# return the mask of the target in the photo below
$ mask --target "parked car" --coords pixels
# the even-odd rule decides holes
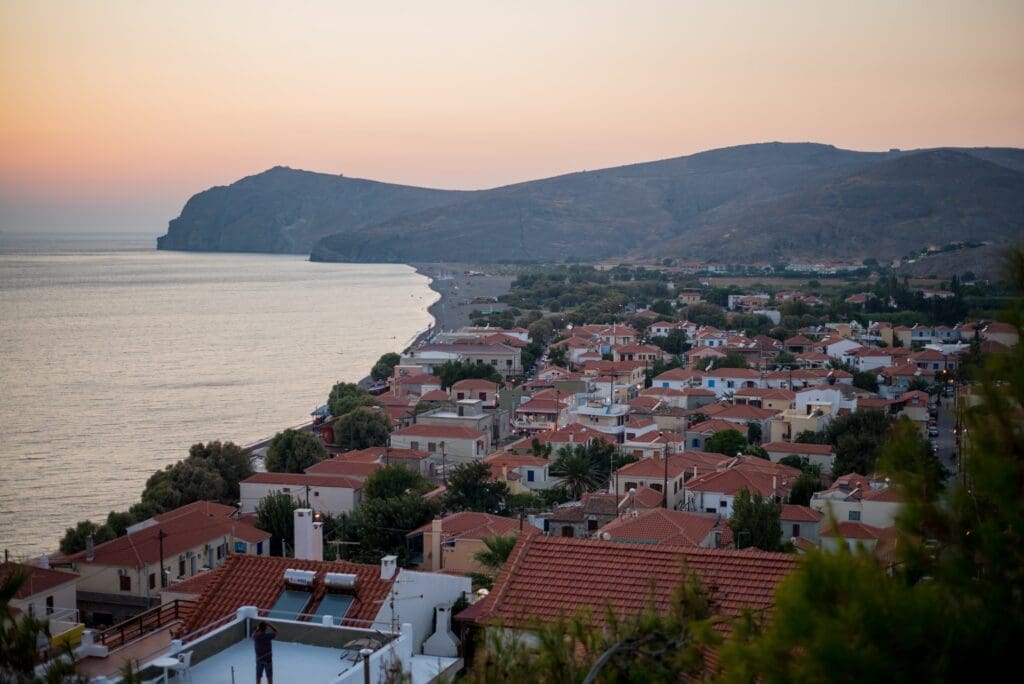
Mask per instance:
[[[931,437],[938,437],[939,433],[938,427],[934,426],[930,426],[928,429],[928,435]]]
[[[938,444],[937,442],[933,440],[930,444],[933,453],[937,453],[938,451]]]

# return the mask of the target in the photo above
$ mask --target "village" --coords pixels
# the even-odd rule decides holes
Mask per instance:
[[[698,288],[676,292],[668,314],[631,303],[618,322],[574,323],[537,317],[529,327],[477,325],[434,331],[380,368],[374,397],[352,386],[361,411],[387,430],[361,438],[365,425],[321,410],[309,434],[325,456],[305,467],[269,467],[267,458],[237,484],[237,505],[199,499],[133,522],[114,538],[97,543],[90,534],[80,550],[2,566],[5,574],[22,571],[29,578],[10,605],[14,613],[49,620],[51,637],[38,645],[49,657],[73,658],[76,671],[103,682],[135,667],[152,682],[173,675],[204,681],[233,681],[224,673],[249,666],[243,642],[257,619],[273,620],[286,636],[277,658],[309,681],[374,681],[400,670],[420,683],[456,673],[471,659],[479,633],[497,629],[523,634],[584,610],[634,616],[650,601],[665,607],[685,578],[679,559],[696,575],[722,620],[772,612],[775,590],[806,553],[865,553],[890,572],[898,561],[896,525],[906,494],[880,466],[879,457],[894,430],[928,457],[938,481],[962,477],[962,456],[970,440],[963,412],[980,400],[964,369],[1019,345],[1017,327],[994,320],[910,326],[855,320],[803,327],[782,339],[729,325],[752,312],[777,323],[779,303],[819,304],[798,291],[730,293],[719,326],[690,321],[685,313],[709,306]],[[373,547],[337,531],[366,511],[398,467],[417,485],[393,493],[424,502],[413,521],[390,517],[392,547]],[[264,523],[268,501],[286,499],[287,539]],[[875,295],[860,293],[846,303],[860,307]],[[923,298],[953,296],[944,290],[929,290]]]

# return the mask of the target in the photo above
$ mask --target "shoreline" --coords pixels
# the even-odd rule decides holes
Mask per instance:
[[[410,263],[416,272],[428,278],[428,287],[439,295],[439,299],[428,307],[428,312],[434,319],[433,326],[419,335],[410,346],[416,345],[430,331],[450,331],[473,324],[469,315],[473,310],[484,309],[491,305],[504,309],[504,305],[483,301],[498,297],[509,292],[515,276],[496,274],[487,271],[485,266],[461,263]],[[477,272],[481,275],[468,276],[467,271]]]

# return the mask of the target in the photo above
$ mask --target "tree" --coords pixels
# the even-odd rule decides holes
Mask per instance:
[[[853,385],[861,389],[871,392],[877,392],[879,388],[877,373],[870,371],[853,370]]]
[[[556,347],[550,347],[548,351],[548,364],[558,366],[564,368],[567,364],[567,350],[565,346],[560,346]]]
[[[810,430],[805,430],[798,433],[794,439],[794,443],[813,444],[829,444],[830,442],[827,432],[817,432]]]
[[[76,553],[85,549],[87,544],[87,539],[91,534],[96,545],[115,538],[115,532],[107,525],[99,525],[89,520],[85,520],[77,523],[75,527],[67,528],[64,536],[60,542],[60,553],[67,555]]]
[[[464,379],[484,379],[500,384],[505,380],[493,365],[482,363],[472,363],[456,361],[448,361],[435,368],[435,375],[441,379],[442,389],[447,389],[457,382]]]
[[[719,453],[728,456],[734,456],[742,452],[747,445],[747,442],[742,433],[734,429],[728,429],[717,432],[705,441],[705,451],[715,453]]]
[[[504,565],[510,555],[518,540],[515,535],[499,535],[483,538],[485,548],[474,552],[474,559],[488,571],[491,579],[495,577]]]
[[[781,458],[777,463],[799,469],[801,472],[809,474],[819,479],[821,475],[821,467],[817,464],[811,463],[807,457],[793,454]]]
[[[655,337],[651,338],[651,342],[666,352],[678,356],[683,354],[691,348],[685,330],[679,328],[671,330],[666,336]]]
[[[892,422],[890,417],[884,412],[875,410],[860,410],[839,417],[830,424],[826,430],[830,443],[834,446],[835,456],[833,467],[833,478],[852,472],[868,475],[874,472],[881,448],[887,438]]]
[[[158,471],[148,479],[141,499],[162,513],[196,501],[219,501],[226,488],[225,480],[207,462],[197,459],[185,459],[167,467],[162,471]]]
[[[360,407],[369,406],[375,403],[374,397],[356,384],[339,382],[334,385],[329,395],[327,403],[331,415],[338,417],[342,416]]]
[[[276,434],[270,444],[265,461],[266,468],[270,472],[303,473],[307,468],[327,458],[329,454],[317,434],[310,432],[288,429]]]
[[[367,477],[364,483],[362,493],[367,500],[390,498],[403,495],[407,493],[424,493],[434,488],[420,474],[403,465],[397,464],[390,464],[381,468]]]
[[[594,452],[588,449],[587,445],[578,444],[572,447],[566,446],[559,449],[558,456],[550,467],[551,475],[561,480],[561,486],[573,500],[579,500],[583,493],[597,490],[607,479],[608,470],[603,468]]]
[[[780,352],[774,360],[774,364],[784,369],[796,369],[799,365],[795,356],[787,352]]]
[[[819,477],[807,472],[802,472],[792,486],[788,503],[803,506],[808,506],[813,494],[824,489],[824,487]]]
[[[749,421],[747,424],[747,441],[751,444],[760,444],[763,436],[763,431],[760,422],[754,421]]]
[[[473,511],[487,513],[497,513],[501,511],[509,491],[506,483],[493,480],[490,467],[481,461],[458,464],[447,478],[445,508],[450,511]]]
[[[196,461],[205,465],[219,474],[222,479],[224,487],[217,500],[223,503],[233,504],[239,501],[240,493],[239,483],[253,474],[250,456],[239,446],[231,442],[211,441],[207,443],[196,443],[190,447],[188,460]]]
[[[406,534],[430,522],[441,511],[438,501],[413,494],[405,494],[400,496],[383,499],[374,499],[361,503],[347,519],[348,541],[356,543],[347,547],[345,554],[348,559],[356,562],[379,563],[382,556],[392,554],[398,556],[400,566],[409,566],[409,553],[406,544]]]
[[[749,368],[749,364],[744,356],[735,352],[729,352],[723,357],[707,357],[700,360],[693,366],[699,370],[707,370],[710,365],[715,369],[724,368]]]
[[[256,510],[257,520],[256,524],[257,528],[271,533],[270,554],[277,556],[288,556],[286,545],[294,542],[294,511],[300,506],[290,495],[283,493],[275,493],[263,498],[259,503]]]
[[[712,304],[692,304],[687,307],[685,311],[686,320],[701,325],[706,325],[718,328],[724,328],[727,324],[725,313],[721,308]]]
[[[371,370],[371,376],[373,380],[380,381],[392,377],[394,369],[400,362],[401,358],[399,354],[393,352],[389,352],[382,355],[379,359],[373,366]]]
[[[752,495],[748,490],[742,489],[733,500],[733,512],[729,522],[737,547],[741,549],[752,546],[765,551],[776,551],[781,549],[782,530],[780,521],[781,504],[764,497],[757,491]]]
[[[392,428],[389,417],[382,411],[365,407],[360,407],[344,415],[335,422],[332,427],[335,445],[343,451],[367,448],[386,445]]]

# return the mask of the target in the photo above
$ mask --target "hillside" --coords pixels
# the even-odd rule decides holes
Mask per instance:
[[[180,249],[302,252],[312,247],[311,259],[329,261],[464,261],[604,259],[628,256],[753,261],[787,257],[873,257],[887,259],[918,251],[929,244],[964,239],[1002,243],[1023,238],[1024,223],[1024,151],[1013,149],[956,149],[878,153],[849,151],[812,143],[765,143],[710,151],[684,157],[578,173],[475,192],[430,190],[279,168],[194,196],[157,246],[163,249]]]
[[[427,189],[290,169],[286,167],[275,167],[262,173],[244,178],[228,186],[218,186],[199,193],[188,200],[179,217],[170,222],[167,234],[158,239],[157,249],[200,251],[233,251],[287,253],[308,253],[316,241],[325,236],[344,231],[352,231],[403,214],[451,202],[474,193]]]

